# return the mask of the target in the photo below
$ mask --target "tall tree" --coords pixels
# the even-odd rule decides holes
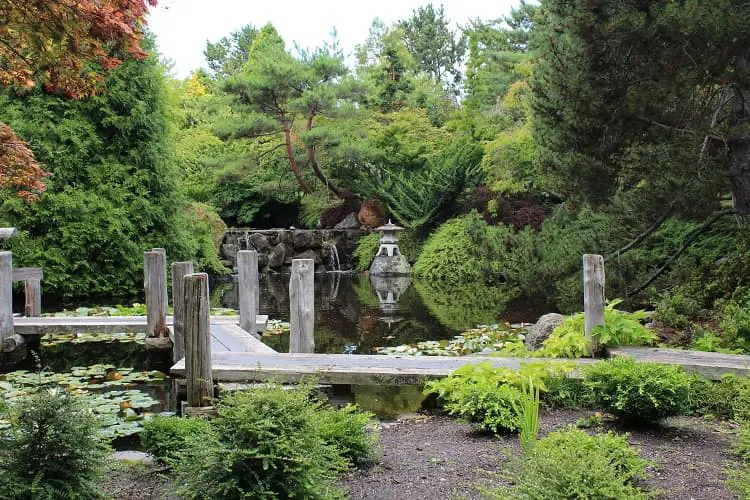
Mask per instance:
[[[258,35],[248,53],[247,61],[241,72],[224,80],[223,89],[233,98],[234,118],[218,130],[222,136],[254,138],[265,136],[280,136],[281,142],[274,144],[273,148],[284,147],[289,165],[303,193],[311,193],[312,189],[303,174],[301,165],[309,167],[315,177],[332,192],[341,197],[343,192],[327,178],[319,166],[317,151],[325,139],[315,128],[316,120],[326,115],[337,111],[347,89],[341,80],[349,73],[343,62],[343,56],[336,45],[326,46],[311,53],[301,53],[299,58],[294,57],[286,51],[284,42],[271,25],[265,25]],[[304,156],[298,157],[297,149],[301,145]]]
[[[223,77],[231,75],[241,70],[248,58],[249,52],[255,38],[258,34],[258,30],[251,25],[247,25],[233,32],[230,36],[221,38],[218,42],[213,43],[208,41],[204,53],[208,66],[216,76]]]
[[[124,58],[143,59],[147,55],[141,46],[142,28],[148,5],[156,5],[156,0],[59,0],[48,2],[33,0],[0,0],[0,87],[14,86],[23,89],[29,89],[40,83],[47,92],[78,98],[95,94],[100,87],[106,72],[120,65]],[[0,186],[17,189],[20,196],[26,199],[33,198],[35,193],[43,190],[42,178],[44,174],[35,161],[22,146],[23,142],[4,126],[0,143]]]
[[[465,53],[466,47],[464,35],[450,29],[450,21],[446,19],[442,5],[436,10],[432,4],[413,10],[412,16],[408,19],[400,22],[399,26],[403,29],[404,42],[422,70],[428,72],[437,84],[445,85],[455,89],[461,81],[461,71],[459,66]]]
[[[535,139],[540,147],[541,163],[553,187],[568,195],[598,203],[610,200],[613,195],[631,200],[630,207],[640,206],[657,213],[670,209],[699,215],[717,207],[717,198],[731,191],[736,211],[750,215],[750,65],[750,31],[744,18],[736,13],[746,10],[746,4],[740,0],[674,1],[595,0],[589,1],[545,0],[534,38],[539,61],[533,78]]]

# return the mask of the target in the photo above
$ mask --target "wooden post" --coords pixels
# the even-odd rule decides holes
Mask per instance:
[[[211,361],[210,323],[210,309],[208,287],[208,275],[204,273],[197,273],[184,276],[185,331],[187,394],[188,407],[205,407],[212,406],[213,396],[213,383]]]
[[[173,308],[173,360],[175,363],[185,356],[185,310],[184,279],[186,275],[194,274],[193,262],[174,262],[172,265],[172,286]]]
[[[604,261],[602,255],[588,254],[584,254],[583,259],[584,310],[585,318],[585,335],[590,341],[590,348],[589,355],[594,356],[599,351],[598,337],[592,334],[592,330],[597,326],[605,323],[604,313],[605,307],[605,284]]]
[[[144,279],[145,299],[147,315],[147,337],[151,338],[168,337],[169,333],[166,320],[168,304],[166,263],[166,253],[161,249],[155,249],[144,253]]]
[[[0,254],[0,347],[4,346],[7,339],[11,339],[14,334],[14,329],[12,307],[12,288],[13,280],[12,257],[12,252],[3,250]]]
[[[29,279],[24,282],[25,290],[25,306],[24,313],[26,317],[37,317],[41,316],[41,280],[37,279]]]
[[[0,239],[5,239],[17,236],[18,232],[16,228],[12,227],[13,228],[0,228]]]
[[[292,264],[292,271],[289,288],[290,292],[290,353],[314,353],[314,261],[310,259],[293,259]]]
[[[252,250],[242,250],[237,253],[238,282],[239,292],[240,327],[247,332],[257,337],[256,316],[259,313],[257,308],[259,291],[258,266],[258,255],[256,251]]]

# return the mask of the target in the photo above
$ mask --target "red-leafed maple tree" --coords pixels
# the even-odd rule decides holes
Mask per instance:
[[[72,98],[81,98],[96,94],[107,71],[117,67],[126,58],[140,59],[147,56],[140,43],[145,16],[149,5],[156,5],[156,0],[0,0],[0,87],[12,86],[28,89],[41,84],[47,92],[60,94]],[[27,145],[6,125],[0,124],[0,188],[14,188],[24,199],[32,199],[45,188],[41,179],[45,174],[35,161]]]

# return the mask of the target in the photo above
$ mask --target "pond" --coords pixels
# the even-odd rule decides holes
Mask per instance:
[[[375,354],[377,347],[385,347],[431,340],[449,339],[466,330],[482,324],[491,324],[501,321],[520,322],[537,320],[538,312],[526,306],[522,312],[509,303],[508,294],[503,289],[478,286],[464,287],[442,287],[408,278],[396,278],[375,280],[363,274],[341,273],[320,273],[315,275],[315,351],[321,353]],[[260,279],[260,314],[266,314],[272,319],[289,321],[289,274],[265,274]],[[212,307],[238,309],[238,291],[236,283],[213,284],[211,293]],[[265,336],[262,340],[279,352],[288,352],[288,335]]]

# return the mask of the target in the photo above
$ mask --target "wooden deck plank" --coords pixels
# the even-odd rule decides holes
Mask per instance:
[[[699,373],[705,377],[715,380],[720,379],[722,375],[731,373],[746,376],[750,375],[750,356],[664,348],[632,347],[608,348],[609,356],[633,356],[639,361],[646,361],[681,365],[686,371]]]
[[[93,316],[91,317],[14,317],[14,324],[15,333],[22,335],[66,334],[75,333],[116,333],[125,332],[132,333],[145,332],[147,321],[145,316],[105,316],[99,317]],[[211,316],[212,324],[230,325],[239,323],[239,316]],[[268,320],[268,315],[257,315],[256,320],[256,326],[259,332],[264,331]],[[173,325],[173,317],[167,316],[167,325]]]
[[[520,358],[454,357],[410,357],[375,355],[313,354],[261,354],[242,352],[217,352],[212,355],[213,376],[215,381],[228,382],[278,380],[284,382],[294,382],[306,377],[314,376],[322,384],[365,384],[416,385],[429,380],[444,377],[464,364],[489,362],[498,367],[519,368],[522,363],[544,361],[555,363],[571,360],[553,360]],[[180,376],[185,376],[184,359],[172,366],[171,373]],[[579,365],[594,362],[588,359],[574,361]]]
[[[468,356],[460,357],[449,357],[319,354],[274,354],[239,352],[217,352],[212,355],[213,376],[216,382],[249,382],[275,379],[284,382],[294,382],[313,375],[322,384],[377,384],[408,385],[421,384],[427,380],[444,377],[459,367],[469,363],[489,362],[498,367],[518,368],[524,363],[544,361],[552,363],[564,361],[573,361],[579,366],[597,361],[590,359],[567,360],[536,358],[511,358]],[[697,372],[708,378],[717,380],[724,374],[750,375],[750,356],[728,355],[671,349],[651,348],[615,348],[610,351],[612,355],[626,355],[633,356],[640,361],[654,361],[666,364],[683,366],[687,371]],[[172,375],[185,376],[184,359],[172,367]]]
[[[231,351],[274,354],[276,351],[262,342],[261,340],[247,332],[238,326],[233,324],[229,325],[223,324],[219,325],[211,324],[211,335],[218,339]]]

